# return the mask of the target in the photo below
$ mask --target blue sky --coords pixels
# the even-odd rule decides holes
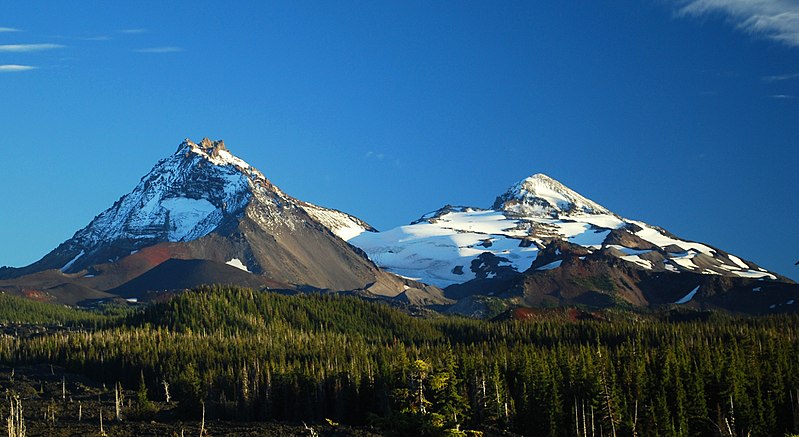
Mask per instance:
[[[184,137],[224,139],[232,152],[258,168],[286,192],[301,199],[353,213],[382,230],[404,224],[447,203],[488,207],[511,184],[533,173],[545,173],[621,215],[659,225],[681,237],[709,243],[785,275],[799,279],[796,189],[799,184],[799,1],[694,0],[690,1],[643,0],[584,2],[374,2],[2,2],[0,24],[0,156],[0,265],[20,266],[33,262],[70,236],[133,187],[158,159],[173,153]]]

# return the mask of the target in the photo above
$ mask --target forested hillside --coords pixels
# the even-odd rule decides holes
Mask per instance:
[[[799,315],[783,315],[755,319],[715,315],[704,321],[671,322],[652,314],[611,312],[596,320],[571,320],[561,312],[532,321],[481,321],[447,317],[414,319],[390,307],[350,297],[311,295],[288,296],[227,287],[192,290],[123,318],[104,315],[102,327],[19,338],[8,334],[0,339],[0,361],[8,366],[49,362],[132,390],[143,380],[150,400],[162,400],[165,380],[184,418],[200,416],[204,404],[208,418],[319,423],[328,420],[353,425],[371,425],[394,434],[458,435],[463,430],[505,430],[526,435],[579,436],[589,435],[650,436],[729,435],[784,435],[799,428]]]

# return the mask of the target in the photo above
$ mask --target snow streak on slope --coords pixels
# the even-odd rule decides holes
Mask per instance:
[[[680,299],[674,302],[676,304],[685,304],[692,300],[698,291],[700,287],[701,286],[696,286],[693,290]]]
[[[337,210],[334,210],[321,207],[306,202],[302,202],[301,206],[312,218],[323,225],[340,238],[346,241],[368,231],[374,232],[375,230],[369,225],[355,217]]]

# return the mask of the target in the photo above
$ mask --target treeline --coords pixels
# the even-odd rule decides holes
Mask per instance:
[[[40,302],[16,296],[9,295],[3,292],[0,296],[0,324],[36,324],[45,325],[86,326],[97,327],[111,323],[115,320],[124,316],[125,310],[118,307],[105,307],[100,311],[87,311],[61,305],[57,305],[45,302]]]
[[[235,420],[330,421],[380,426],[388,433],[416,435],[462,435],[462,430],[496,428],[533,436],[605,436],[784,435],[799,428],[799,316],[787,315],[758,318],[715,317],[712,321],[675,323],[630,313],[612,314],[607,321],[573,321],[554,319],[536,322],[489,322],[446,317],[428,320],[411,318],[390,307],[353,298],[324,295],[287,296],[226,287],[198,289],[151,306],[112,327],[84,332],[64,332],[24,340],[7,337],[0,339],[0,361],[9,365],[47,361],[130,389],[138,386],[143,374],[150,399],[163,400],[163,381],[167,381],[183,415],[199,415],[204,404],[207,416]]]

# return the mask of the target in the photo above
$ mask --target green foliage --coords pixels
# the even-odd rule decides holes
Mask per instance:
[[[82,325],[92,326],[102,322],[107,322],[114,317],[97,312],[81,310],[65,306],[36,301],[6,294],[0,292],[0,324],[67,325],[73,326]],[[113,310],[119,315],[119,310]]]
[[[136,412],[139,417],[148,417],[155,413],[155,407],[148,397],[148,389],[145,380],[143,370],[140,374],[140,380],[136,395]]]
[[[527,435],[584,435],[583,430],[595,427],[595,435],[652,435],[673,436],[714,435],[714,424],[733,422],[737,435],[782,435],[799,430],[799,315],[746,318],[714,316],[708,321],[669,322],[653,317],[612,312],[606,321],[485,322],[460,318],[414,319],[385,305],[353,298],[322,295],[287,296],[228,287],[206,287],[157,303],[115,325],[102,321],[94,331],[64,331],[25,339],[0,337],[0,362],[9,365],[49,361],[111,383],[121,379],[124,386],[139,387],[137,403],[144,406],[162,379],[168,381],[183,417],[199,416],[204,402],[208,417],[232,420],[278,420],[356,424],[371,423],[394,435],[462,436],[469,429],[503,429]]]
[[[576,277],[572,278],[573,282],[581,287],[593,290],[610,292],[614,290],[615,286],[613,280],[606,274],[598,276],[582,277]]]

